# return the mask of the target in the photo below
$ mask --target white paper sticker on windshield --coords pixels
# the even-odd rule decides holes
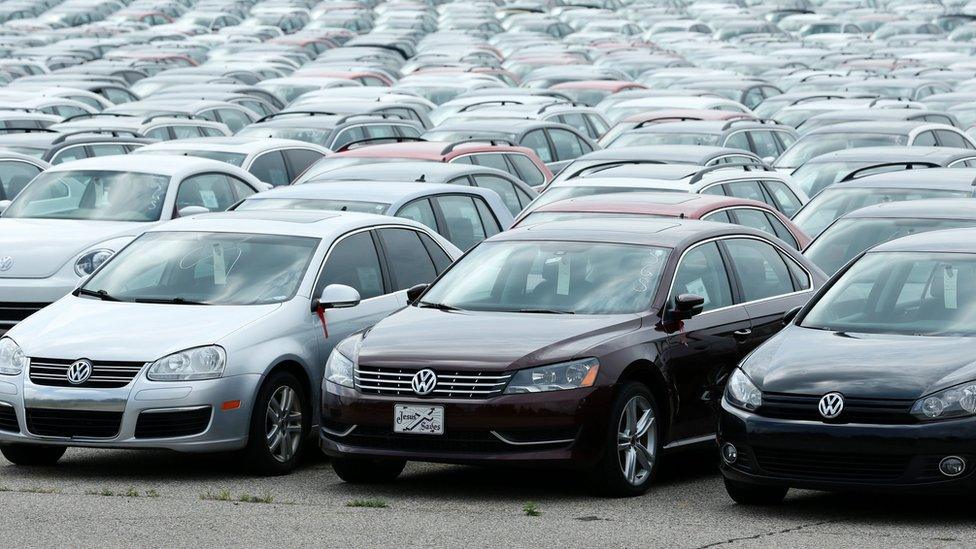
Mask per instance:
[[[201,200],[204,206],[205,207],[213,211],[219,208],[218,201],[215,194],[212,190],[201,190],[200,193]]]
[[[569,295],[570,271],[569,263],[565,259],[565,257],[560,257],[558,265],[557,290],[556,291],[557,295]]]
[[[944,305],[946,309],[957,309],[957,292],[958,270],[951,266],[946,265],[943,270]]]
[[[223,246],[219,243],[212,243],[213,263],[213,279],[215,285],[222,285],[226,284],[227,278],[226,264],[225,263]]]
[[[706,288],[702,279],[699,278],[686,284],[686,292],[692,294],[697,295],[704,298],[704,304],[707,305],[710,301]]]

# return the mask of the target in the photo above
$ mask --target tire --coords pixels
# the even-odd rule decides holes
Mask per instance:
[[[648,490],[658,470],[661,451],[660,422],[657,403],[647,386],[639,382],[629,382],[622,387],[614,398],[602,457],[591,477],[593,487],[597,492],[610,497],[631,497],[643,494]],[[638,432],[633,434],[634,427],[638,427]],[[628,420],[628,413],[634,418]]]
[[[744,505],[761,505],[768,506],[781,504],[790,488],[779,486],[771,486],[741,483],[730,480],[726,478],[724,481],[727,493],[737,504]]]
[[[310,429],[311,411],[306,390],[294,375],[285,371],[278,371],[271,374],[261,386],[251,414],[248,442],[242,453],[244,465],[254,473],[266,476],[285,475],[295,469],[302,458]]]
[[[30,444],[10,444],[0,446],[0,451],[7,460],[19,466],[51,466],[56,464],[65,453],[67,448],[62,446],[54,446]]]
[[[332,458],[332,465],[337,475],[345,482],[353,484],[366,484],[392,482],[400,475],[406,464],[406,460],[391,459],[346,458]]]

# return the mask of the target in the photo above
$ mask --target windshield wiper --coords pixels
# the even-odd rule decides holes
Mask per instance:
[[[440,310],[445,311],[459,311],[463,309],[446,304],[422,301],[417,303],[417,307],[422,308],[431,308]]]
[[[96,297],[104,301],[109,301],[118,302],[123,300],[110,295],[105,289],[95,290],[91,290],[84,288],[77,288],[72,294],[76,296],[83,295]]]
[[[519,309],[518,312],[521,313],[527,313],[550,314],[575,314],[575,312],[567,310],[548,309],[540,308],[536,309],[530,308],[525,309]]]
[[[134,302],[141,303],[171,304],[182,305],[210,305],[210,303],[187,300],[181,297],[175,297],[173,298],[140,298],[134,299]]]

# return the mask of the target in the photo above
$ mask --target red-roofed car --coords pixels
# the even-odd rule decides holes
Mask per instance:
[[[558,91],[570,97],[575,101],[590,106],[594,106],[608,96],[625,90],[646,89],[643,84],[621,80],[586,80],[565,82],[551,86],[549,90]]]
[[[713,109],[664,109],[662,110],[649,111],[628,116],[615,124],[600,140],[599,145],[604,146],[609,143],[622,133],[633,129],[655,124],[684,121],[723,121],[743,119],[756,119],[756,116],[742,112],[728,111]]]
[[[490,167],[509,173],[537,189],[550,182],[554,175],[531,149],[498,140],[474,139],[455,142],[412,140],[404,140],[400,142],[356,147],[356,142],[348,144],[351,148],[323,157],[305,171],[295,183],[303,183],[314,179],[318,175],[335,169],[362,164],[411,160],[452,163],[464,163]],[[367,142],[376,140],[363,140]]]
[[[776,236],[795,249],[803,250],[812,239],[784,215],[771,206],[758,201],[725,196],[703,194],[660,192],[656,193],[622,193],[585,196],[558,201],[538,207],[517,218],[512,227],[522,226],[544,222],[585,217],[614,218],[636,216],[671,217],[733,223],[754,228]]]

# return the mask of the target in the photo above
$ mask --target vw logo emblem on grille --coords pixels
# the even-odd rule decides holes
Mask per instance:
[[[417,372],[413,377],[411,383],[411,387],[416,394],[420,396],[424,396],[430,394],[435,388],[437,384],[437,377],[434,371],[429,369],[424,369]]]
[[[4,256],[0,258],[0,271],[7,271],[11,269],[13,264],[13,258],[10,256]]]
[[[826,419],[832,419],[838,417],[844,409],[844,397],[839,393],[833,392],[825,395],[820,399],[818,406],[819,411],[822,417]]]
[[[69,367],[66,373],[66,375],[68,382],[74,385],[78,385],[82,384],[88,380],[92,373],[92,363],[87,360],[84,359],[73,362]]]

